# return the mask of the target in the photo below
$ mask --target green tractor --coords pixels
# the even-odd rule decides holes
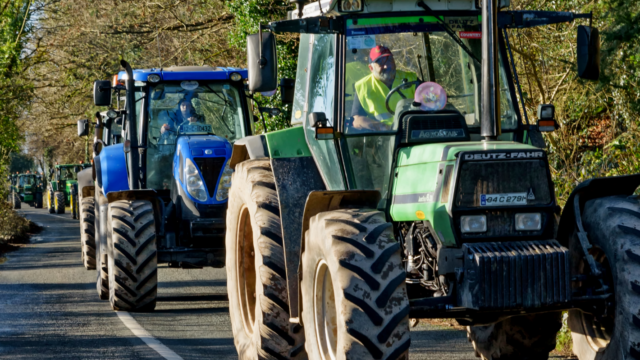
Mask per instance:
[[[9,180],[11,184],[11,191],[9,195],[9,202],[12,203],[14,209],[21,209],[21,203],[26,203],[36,208],[43,208],[43,183],[42,176],[28,171],[27,173],[10,175]]]
[[[553,104],[540,104],[535,125],[519,108],[520,91],[508,37],[510,30],[591,18],[589,14],[537,11],[510,11],[495,0],[405,1],[373,0],[293,1],[299,6],[287,19],[260,26],[260,33],[248,36],[249,91],[271,92],[277,85],[275,33],[301,33],[292,112],[293,128],[243,139],[234,144],[230,167],[234,169],[226,219],[226,262],[230,318],[240,359],[407,359],[411,340],[410,318],[453,318],[466,327],[477,356],[487,359],[547,359],[561,325],[561,312],[568,310],[574,352],[581,359],[640,359],[640,201],[633,193],[640,183],[640,175],[593,179],[577,186],[562,212],[557,203],[541,132],[557,129]],[[579,25],[576,50],[578,77],[597,80],[599,73],[599,42],[597,29]]]
[[[49,213],[64,214],[66,206],[70,205],[74,220],[77,216],[78,211],[77,186],[77,173],[82,170],[92,165],[88,164],[71,164],[61,165],[57,164],[50,171],[50,180],[48,190],[48,205]]]

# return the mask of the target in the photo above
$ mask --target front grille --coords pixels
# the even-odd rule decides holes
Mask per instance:
[[[568,249],[561,246],[556,240],[544,241],[463,244],[464,266],[458,293],[458,305],[468,308],[482,310],[499,310],[537,308],[562,304],[568,302],[571,298],[569,258]]]
[[[480,207],[480,199],[482,194],[527,193],[532,192],[534,199],[527,200],[527,205],[549,205],[552,201],[552,192],[550,186],[547,166],[544,160],[537,159],[533,160],[495,161],[463,162],[457,179],[458,185],[453,204],[456,207]]]
[[[215,192],[218,179],[226,158],[224,157],[213,157],[209,158],[193,158],[200,171],[202,175],[209,193],[209,197],[214,197]]]

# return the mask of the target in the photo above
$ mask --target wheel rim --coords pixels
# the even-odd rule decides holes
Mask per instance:
[[[238,221],[236,261],[237,266],[236,271],[238,278],[238,291],[242,318],[245,332],[250,335],[253,333],[255,323],[256,297],[256,280],[255,257],[253,242],[253,235],[250,215],[247,207],[243,207],[240,212],[240,216]]]
[[[589,344],[596,352],[607,347],[613,334],[615,321],[615,301],[607,309],[607,316],[597,320],[593,315],[582,312],[580,317],[586,338]],[[609,287],[615,295],[614,281],[613,281],[611,268],[605,253],[600,248],[594,247],[589,250],[595,261],[601,265],[601,269],[604,270],[604,284]],[[583,271],[586,265],[582,262],[581,266]]]
[[[327,263],[323,260],[317,266],[314,282],[314,312],[315,326],[318,346],[323,360],[332,360],[336,359],[337,340],[337,313],[335,305],[335,297],[332,279]]]

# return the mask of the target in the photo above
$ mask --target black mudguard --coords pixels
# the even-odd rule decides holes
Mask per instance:
[[[640,174],[631,175],[608,177],[590,179],[579,184],[572,192],[562,212],[556,238],[562,245],[567,246],[576,225],[575,214],[573,203],[576,194],[580,194],[580,209],[583,209],[586,202],[596,198],[619,195],[632,195],[636,189],[640,186]]]

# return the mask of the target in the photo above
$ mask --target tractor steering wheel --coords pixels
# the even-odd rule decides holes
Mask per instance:
[[[395,115],[395,112],[390,109],[389,102],[391,97],[394,93],[414,85],[418,86],[418,85],[422,84],[422,81],[418,80],[410,82],[405,82],[399,85],[391,90],[386,97],[385,102],[385,106],[387,110],[391,115]]]

